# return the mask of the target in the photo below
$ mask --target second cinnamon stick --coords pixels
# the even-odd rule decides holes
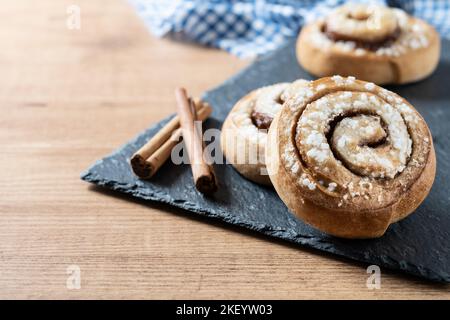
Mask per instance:
[[[131,166],[135,174],[141,178],[148,179],[152,177],[171,155],[171,151],[178,142],[182,134],[179,125],[179,118],[177,115],[166,125],[148,142],[132,156],[130,160]],[[194,104],[197,111],[198,120],[202,121],[208,118],[212,111],[211,107],[207,104],[197,100]]]
[[[175,93],[177,104],[177,111],[180,121],[180,125],[183,137],[188,154],[192,171],[193,177],[197,190],[203,193],[208,194],[215,192],[217,189],[217,184],[215,175],[211,166],[207,164],[203,157],[203,145],[202,134],[196,127],[194,121],[196,120],[195,115],[191,107],[188,96],[184,88],[177,88]]]

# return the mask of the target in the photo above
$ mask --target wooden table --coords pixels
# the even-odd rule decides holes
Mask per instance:
[[[221,51],[156,39],[149,34],[126,1],[58,0],[34,1],[4,1],[0,7],[0,69],[0,142],[1,148],[0,169],[0,298],[157,298],[161,299],[202,298],[450,298],[450,287],[431,283],[382,270],[381,290],[366,289],[366,266],[303,249],[250,232],[159,205],[138,201],[90,186],[79,179],[80,173],[96,160],[107,154],[153,123],[174,111],[174,87],[185,84],[196,96],[221,82],[249,63]],[[81,7],[81,30],[71,30],[66,27],[67,7],[74,2]],[[81,268],[81,289],[66,284],[72,265]]]

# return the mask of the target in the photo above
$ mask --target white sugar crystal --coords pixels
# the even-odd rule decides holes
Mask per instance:
[[[366,103],[360,100],[355,100],[353,103],[353,105],[357,108],[361,108],[365,106],[366,104]]]
[[[302,180],[302,184],[307,187],[308,187],[308,189],[312,190],[316,189],[316,184],[308,179],[309,178],[305,178]]]
[[[284,153],[283,152],[283,157],[289,167],[291,167],[293,166],[295,162],[295,157],[294,159],[293,153],[286,149]]]
[[[331,79],[338,85],[339,85],[343,84],[343,80],[344,80],[342,76],[338,75],[334,75]]]
[[[305,143],[309,145],[315,146],[319,146],[322,142],[323,141],[323,137],[320,133],[316,131],[312,131],[311,133],[306,139]]]
[[[347,91],[345,92],[340,96],[344,99],[348,99],[352,97],[352,92]]]
[[[336,183],[332,182],[328,185],[328,191],[332,192],[336,189],[337,185]]]
[[[320,147],[322,150],[326,150],[330,148],[329,147],[327,143],[321,143]]]
[[[355,120],[350,118],[346,118],[345,121],[348,126],[352,129],[356,129],[358,126],[358,121]]]
[[[377,158],[377,162],[385,168],[389,168],[392,169],[392,164],[388,159],[384,158]]]
[[[409,47],[413,48],[411,49],[417,49],[421,47],[419,46],[421,46],[419,41],[416,39],[411,39],[409,43]]]
[[[326,107],[328,103],[328,99],[325,97],[324,97],[320,98],[320,99],[316,101],[316,105],[320,108],[321,108],[321,109]]]
[[[364,87],[368,90],[371,91],[375,89],[375,84],[370,82],[368,83],[366,83]]]
[[[355,157],[356,157],[356,161],[360,163],[365,162],[366,158],[366,155],[361,153],[357,153]]]
[[[369,135],[370,135],[374,134],[375,130],[373,127],[369,126],[368,127],[364,127],[366,128],[364,129],[366,134]]]
[[[370,96],[369,100],[371,100],[369,101],[375,105],[379,105],[380,103],[378,99],[374,96]]]
[[[337,41],[336,44],[336,46],[345,52],[349,52],[355,49],[356,45],[355,42],[351,41]]]
[[[412,25],[412,31],[417,32],[415,33],[419,33],[423,31],[423,29],[421,25],[417,23],[416,23]]]
[[[426,36],[422,35],[419,38],[419,42],[421,43],[422,47],[424,47],[428,46],[429,42]]]
[[[346,83],[349,84],[353,84],[355,82],[356,78],[353,76],[349,76],[348,78],[347,76]]]
[[[346,144],[348,140],[347,136],[343,135],[345,136],[340,137],[337,143],[338,148],[341,148],[345,147]]]
[[[328,153],[327,150],[323,150],[315,148],[312,149],[311,149],[307,152],[307,156],[308,156],[314,159],[318,162],[321,163],[325,161],[328,157]]]

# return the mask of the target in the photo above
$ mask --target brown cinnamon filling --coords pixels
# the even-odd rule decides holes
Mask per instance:
[[[259,129],[269,129],[270,126],[274,118],[267,114],[255,111],[252,111],[251,116],[252,121],[255,126]]]
[[[350,41],[354,42],[357,48],[362,48],[367,50],[374,51],[384,47],[389,47],[392,43],[396,41],[400,35],[401,31],[398,27],[394,32],[383,39],[379,41],[374,42],[370,42],[342,35],[338,33],[329,31],[325,24],[322,31],[330,40],[335,41]]]
[[[378,115],[368,111],[359,110],[351,112],[347,112],[336,117],[332,119],[328,124],[329,128],[325,134],[328,144],[335,158],[342,162],[346,168],[355,174],[364,177],[364,176],[358,173],[351,170],[351,166],[344,158],[340,156],[339,152],[336,150],[335,146],[332,142],[332,138],[337,124],[345,118],[349,118],[360,115],[365,115],[369,116],[378,117]],[[359,146],[363,146],[365,145],[372,148],[380,148],[387,145],[388,139],[389,139],[387,135],[382,138],[378,140],[368,141],[362,141]],[[390,133],[388,127],[384,120],[380,117],[380,123],[383,129],[386,133]]]

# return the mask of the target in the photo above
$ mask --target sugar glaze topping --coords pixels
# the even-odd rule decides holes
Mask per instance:
[[[335,41],[329,38],[323,31],[323,27],[330,24],[336,29],[342,28],[342,32],[348,32],[347,28],[356,31],[360,30],[357,19],[344,22],[345,24],[337,18],[343,15],[338,12],[340,14],[333,13],[326,19],[321,19],[314,27],[309,35],[309,41],[319,48],[327,50],[333,47],[343,52],[354,52],[355,55],[360,56],[373,53],[379,56],[385,56],[398,57],[410,50],[417,50],[429,46],[430,40],[427,25],[420,21],[409,17],[407,13],[400,9],[380,7],[378,11],[384,12],[379,15],[383,17],[382,22],[386,26],[385,31],[392,32],[394,24],[399,35],[385,45],[381,44],[373,49],[358,46],[359,41],[349,40],[339,40]],[[370,33],[366,33],[367,36],[375,37]],[[374,32],[378,29],[372,28]],[[375,7],[372,5],[367,8]],[[363,35],[356,35],[360,37]],[[360,40],[364,40],[364,37]]]
[[[285,167],[296,179],[297,184],[306,192],[327,195],[337,198],[336,206],[343,207],[356,201],[374,201],[381,204],[392,196],[382,194],[388,186],[394,190],[406,190],[408,186],[403,177],[414,175],[413,171],[424,167],[431,140],[427,129],[423,130],[423,120],[414,109],[396,94],[370,83],[359,81],[352,77],[335,76],[324,80],[319,80],[297,89],[297,93],[288,101],[279,121],[279,127],[286,136],[293,134],[293,140],[288,140],[281,151],[281,157]],[[293,119],[297,119],[292,128]],[[420,145],[413,146],[420,140]]]

